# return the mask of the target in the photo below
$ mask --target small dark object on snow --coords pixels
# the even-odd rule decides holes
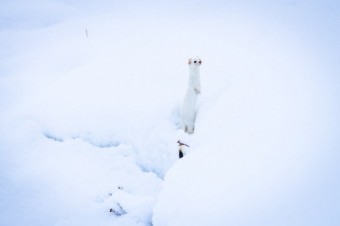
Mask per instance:
[[[176,142],[180,145],[178,146],[184,146],[182,145],[189,147],[190,147],[190,146],[184,143],[183,143],[179,140]]]
[[[183,157],[183,153],[180,149],[179,151],[179,158],[182,158]]]
[[[110,211],[110,213],[112,213],[116,215],[117,216],[121,216],[127,213],[118,202],[117,204],[117,208],[115,209],[111,208]]]
[[[190,146],[186,144],[181,142],[181,141],[178,140],[177,142],[179,145],[179,158],[182,158],[184,155],[182,149],[183,147],[181,146],[185,146],[188,147]]]

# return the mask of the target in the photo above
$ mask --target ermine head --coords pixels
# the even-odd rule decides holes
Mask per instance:
[[[202,63],[201,59],[197,57],[195,58],[189,58],[188,63],[190,67],[194,68],[198,68]]]

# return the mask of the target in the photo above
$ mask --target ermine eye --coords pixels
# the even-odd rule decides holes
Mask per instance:
[[[197,61],[194,61],[195,64]]]

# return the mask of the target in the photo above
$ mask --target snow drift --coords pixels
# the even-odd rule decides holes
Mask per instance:
[[[337,135],[339,131],[338,77],[339,71],[336,61],[339,57],[337,25],[339,21],[338,4],[333,2],[288,2],[270,3],[189,1],[167,3],[105,2],[46,1],[28,5],[22,1],[10,1],[0,9],[1,66],[0,83],[0,213],[1,225],[171,225],[338,225],[339,193],[338,141]],[[195,134],[188,136],[179,131],[179,107],[185,93],[187,78],[187,57],[199,55],[204,62],[201,72],[203,95],[199,98]],[[178,160],[178,138],[190,145],[183,159]]]

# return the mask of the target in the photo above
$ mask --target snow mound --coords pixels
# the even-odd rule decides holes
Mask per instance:
[[[339,152],[339,66],[338,4],[331,1],[288,2],[198,1],[172,2],[102,1],[29,1],[15,0],[3,4],[0,10],[0,224],[5,226],[28,225],[40,226],[109,225],[128,226],[232,225],[339,225]],[[202,92],[198,100],[195,133],[192,137],[179,130],[179,107],[183,99],[188,78],[187,58],[198,54],[204,63],[201,68]],[[178,160],[178,140],[188,144],[183,158]]]
[[[325,145],[333,136],[330,127],[333,121],[328,118],[329,111],[337,111],[335,107],[318,101],[327,99],[327,91],[307,60],[292,58],[285,50],[271,49],[264,45],[263,49],[272,59],[269,66],[265,55],[256,59],[257,64],[251,64],[244,59],[243,63],[249,63],[246,75],[225,67],[216,81],[225,81],[228,76],[229,83],[214,97],[203,97],[196,123],[196,132],[189,142],[190,146],[188,154],[174,165],[165,176],[163,187],[154,210],[153,220],[154,226],[219,225],[319,225],[326,221],[335,226],[339,220],[333,208],[337,207],[338,193],[334,189],[340,185],[336,180],[339,171],[330,177],[329,164],[334,168],[335,161],[328,162],[337,156],[334,146]],[[318,186],[319,181],[328,184],[333,184],[332,195],[325,195],[330,188],[326,186]],[[328,202],[332,209],[320,209],[324,202]],[[280,65],[290,65],[283,70]],[[300,50],[296,48],[296,57]],[[214,87],[205,87],[208,91]],[[303,70],[306,74],[300,75]]]

